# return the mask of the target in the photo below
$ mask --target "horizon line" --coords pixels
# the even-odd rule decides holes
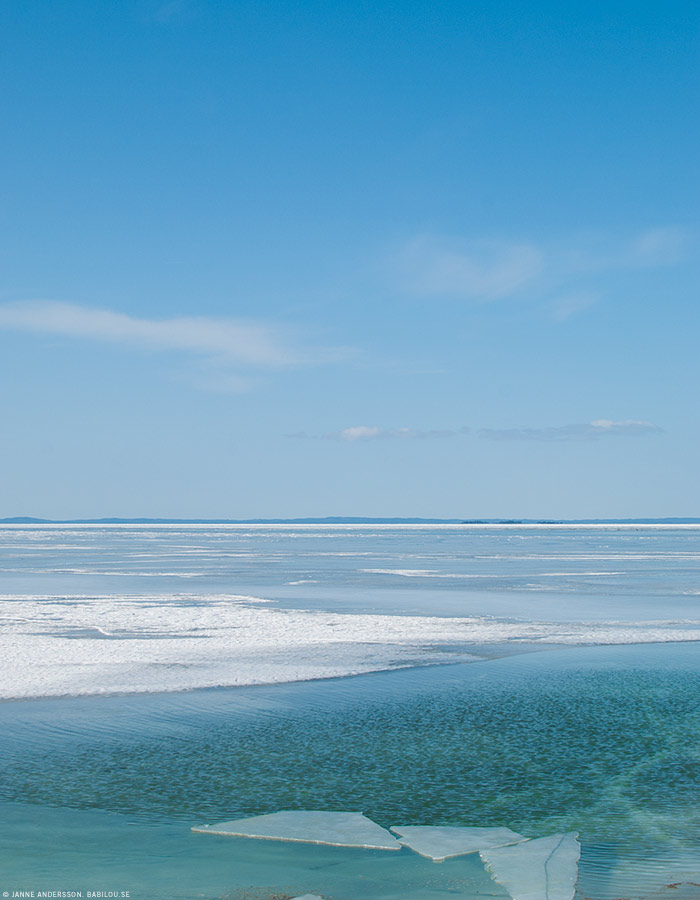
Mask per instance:
[[[302,525],[456,525],[487,526],[491,525],[510,526],[538,525],[542,526],[591,525],[700,525],[700,517],[631,517],[609,518],[554,518],[550,517],[532,518],[501,517],[487,518],[483,517],[473,518],[337,516],[284,518],[278,517],[233,519],[227,518],[112,517],[61,519],[52,519],[26,516],[0,517],[0,525],[227,525],[245,526]]]

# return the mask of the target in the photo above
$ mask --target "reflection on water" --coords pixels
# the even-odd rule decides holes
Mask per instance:
[[[381,824],[505,825],[532,837],[562,831],[579,830],[582,843],[580,897],[700,896],[700,857],[700,648],[692,644],[546,651],[463,666],[386,673],[336,681],[185,694],[4,704],[0,748],[3,757],[2,800],[35,804],[37,828],[49,805],[117,812],[151,835],[162,859],[185,851],[246,859],[251,843],[203,838],[214,843],[204,850],[187,831],[189,825],[286,809],[358,809]],[[276,872],[273,887],[283,888],[285,867],[328,864],[336,874],[344,865],[352,875],[332,896],[363,897],[351,885],[371,864],[368,857],[325,855],[327,851],[271,848],[263,841],[252,852],[269,858],[260,871]],[[435,867],[402,851],[390,874],[379,878],[419,887],[421,877],[440,880],[460,871],[459,896],[502,896],[490,882],[479,883],[476,862],[461,860],[462,869]],[[220,872],[219,896],[232,878]],[[59,827],[65,812],[53,811]],[[389,897],[386,884],[376,896]],[[32,819],[31,806],[21,814]]]

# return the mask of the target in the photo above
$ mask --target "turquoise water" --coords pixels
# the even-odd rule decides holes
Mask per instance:
[[[691,642],[566,648],[500,645],[484,662],[408,669],[313,682],[129,696],[40,699],[0,704],[1,889],[112,890],[140,898],[221,898],[263,900],[312,892],[335,900],[506,897],[472,856],[435,865],[405,850],[392,854],[191,835],[191,825],[286,809],[358,809],[385,827],[401,824],[505,825],[532,837],[576,829],[582,844],[578,898],[700,898],[700,645]],[[464,534],[354,534],[289,537],[271,532],[256,536],[175,534],[168,572],[184,561],[179,541],[199,551],[200,583],[265,594],[280,604],[359,610],[371,601],[402,614],[414,607],[456,612],[467,606],[486,612],[488,595],[525,621],[534,607],[576,622],[611,614],[625,622],[698,617],[697,532],[561,534],[478,534],[465,546]],[[48,554],[10,548],[5,559],[15,589],[34,593],[57,578],[66,594],[84,579],[121,578],[136,592],[138,579],[164,579],[157,590],[167,592],[172,575],[99,575],[93,570],[126,571],[145,545],[157,556],[170,536],[134,534],[106,538],[81,534],[43,540]],[[362,573],[359,568],[416,568],[452,575],[475,566],[490,569],[499,587],[472,589],[456,578],[434,579],[429,588],[413,586],[424,577]],[[216,542],[247,547],[242,569],[235,556],[219,563],[229,574],[212,573]],[[314,585],[287,585],[301,574],[318,576]],[[623,575],[569,575],[593,568]],[[87,573],[55,572],[62,568],[93,568]]]
[[[613,648],[582,648],[509,657],[471,665],[439,667],[269,688],[224,689],[185,694],[14,703],[4,707],[2,797],[12,814],[3,849],[11,852],[13,885],[37,878],[36,855],[44,840],[59,841],[45,876],[63,884],[117,883],[147,896],[219,896],[243,888],[312,890],[338,898],[358,896],[358,878],[377,879],[377,898],[412,887],[459,891],[461,896],[500,896],[497,887],[484,880],[476,860],[465,859],[438,866],[403,851],[395,855],[277,845],[188,834],[190,825],[288,808],[360,809],[382,825],[415,823],[506,825],[531,836],[578,829],[582,844],[580,897],[656,896],[666,883],[700,881],[700,656],[695,644]],[[70,834],[83,828],[92,836],[77,849]]]

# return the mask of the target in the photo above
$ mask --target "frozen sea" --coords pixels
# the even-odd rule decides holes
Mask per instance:
[[[0,891],[129,892],[132,898],[284,898],[310,893],[336,900],[507,897],[475,855],[435,863],[404,849],[394,854],[191,834],[190,826],[290,809],[360,810],[381,825],[455,825],[507,827],[532,838],[577,830],[581,841],[578,898],[700,898],[700,529],[692,527],[377,526],[13,526],[0,529],[1,592],[0,677]]]

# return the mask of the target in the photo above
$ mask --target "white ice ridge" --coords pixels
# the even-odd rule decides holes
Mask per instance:
[[[449,858],[527,841],[527,838],[505,827],[418,826],[391,826],[391,831],[398,835],[401,844],[411,849],[415,852],[436,862],[441,862]]]
[[[401,845],[389,832],[360,813],[354,812],[308,811],[282,811],[276,813],[193,827],[192,832],[262,839],[320,844],[335,846],[385,850],[401,850]]]
[[[324,900],[318,895],[306,894],[298,897],[292,899],[294,900]]]
[[[512,846],[480,851],[480,856],[494,879],[506,889],[514,900],[573,900],[578,872],[578,862],[580,855],[580,846],[577,833],[572,832],[532,840]]]

